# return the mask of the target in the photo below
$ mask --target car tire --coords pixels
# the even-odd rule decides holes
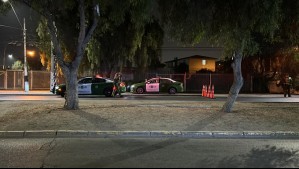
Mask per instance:
[[[104,95],[107,97],[111,97],[112,93],[112,89],[108,88],[104,89]]]
[[[143,94],[144,92],[144,88],[140,87],[139,86],[136,90],[136,93],[139,94]]]
[[[175,88],[171,87],[173,88],[171,88],[168,90],[169,94],[176,94],[176,92],[177,92]]]
[[[65,95],[65,93],[61,93],[61,97],[64,97]]]

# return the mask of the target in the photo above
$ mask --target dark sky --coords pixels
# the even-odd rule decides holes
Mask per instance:
[[[4,51],[5,49],[5,53],[6,57],[9,54],[13,54],[14,57],[23,61],[23,53],[24,49],[23,47],[23,43],[19,46],[8,45],[9,42],[16,41],[23,42],[23,31],[18,29],[9,28],[1,26],[0,27],[0,61],[1,65],[3,65],[3,61]],[[26,22],[26,26],[27,42],[31,41],[35,41],[37,36],[36,30],[39,19],[39,14],[38,16],[35,12],[25,5],[21,3],[17,3],[19,4],[13,4],[13,6],[20,21],[23,27],[24,22],[23,22],[25,17]],[[3,14],[0,13],[0,25],[4,25],[21,29],[21,26],[16,17],[12,9],[7,13]],[[6,64],[10,64],[11,65],[12,63],[7,58]],[[28,45],[28,49],[30,48]]]
[[[15,29],[3,27],[0,26],[0,64],[2,67],[3,63],[4,49],[5,51],[5,55],[12,54],[14,57],[23,61],[23,44],[20,46],[6,45],[10,42],[14,41],[18,41],[23,42],[23,31]],[[23,26],[23,20],[25,16],[26,21],[27,37],[27,42],[31,41],[35,41],[37,36],[36,30],[40,17],[37,13],[21,2],[17,4],[13,4],[16,12]],[[215,49],[216,53],[210,49],[210,47],[206,48],[210,45],[205,44],[197,45],[192,51],[188,50],[183,54],[177,55],[179,56],[174,56],[174,53],[164,52],[163,55],[162,61],[168,61],[174,59],[174,57],[187,57],[195,54],[200,55],[212,57],[217,57],[217,58],[221,56],[221,51],[217,48]],[[0,25],[5,25],[13,27],[20,28],[21,27],[12,9],[8,13],[4,14],[0,14]],[[163,49],[167,48],[171,49],[173,48],[177,48],[181,49],[182,47],[176,43],[170,41],[165,38],[164,44],[162,48]],[[11,64],[14,62],[6,59],[6,64]],[[187,53],[192,52],[194,53]]]

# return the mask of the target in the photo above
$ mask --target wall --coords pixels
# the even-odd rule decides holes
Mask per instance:
[[[213,71],[214,73],[215,69],[215,61],[214,59],[198,58],[190,58],[189,61],[189,73],[197,73],[195,72],[201,69],[208,69]],[[206,60],[206,65],[202,65],[202,60]]]

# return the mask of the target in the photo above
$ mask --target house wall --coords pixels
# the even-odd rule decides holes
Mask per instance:
[[[190,58],[189,61],[189,73],[195,73],[201,69],[208,69],[214,72],[215,70],[215,61],[216,63],[215,59],[198,58]],[[206,60],[206,65],[203,65],[202,62],[204,60]]]

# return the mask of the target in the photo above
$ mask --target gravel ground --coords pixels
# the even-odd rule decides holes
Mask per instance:
[[[80,100],[80,110],[64,110],[63,107],[64,102],[58,101],[4,101],[0,102],[1,111],[0,114],[0,130],[4,131],[31,130],[90,130],[113,131],[210,131],[290,131],[299,132],[299,110],[298,103],[250,103],[236,102],[232,113],[227,113],[219,112],[225,102],[193,102],[171,101],[129,101],[125,100],[111,101],[102,101],[96,100],[92,101]]]

